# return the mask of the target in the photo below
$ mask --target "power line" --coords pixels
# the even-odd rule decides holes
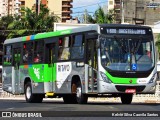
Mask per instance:
[[[106,0],[105,2],[101,2],[89,5],[77,7],[76,8],[72,8],[72,9],[76,9],[85,7],[97,5],[98,3],[98,5],[104,3],[108,2]]]

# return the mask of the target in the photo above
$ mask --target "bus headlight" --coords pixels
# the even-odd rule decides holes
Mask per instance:
[[[155,73],[152,77],[148,83],[153,83],[155,78],[157,75],[157,73]]]
[[[104,82],[111,83],[111,82],[108,77],[107,77],[105,73],[101,72],[100,73],[102,78]]]

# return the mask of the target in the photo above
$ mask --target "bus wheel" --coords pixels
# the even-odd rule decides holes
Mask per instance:
[[[33,94],[32,91],[31,82],[29,82],[25,84],[25,96],[26,102],[33,103],[38,103],[42,102],[43,98],[43,95],[39,94]]]
[[[76,95],[77,103],[82,104],[86,104],[88,100],[88,97],[84,94],[82,92],[82,87],[80,82],[78,82],[76,86],[77,86],[76,91]]]
[[[133,94],[122,94],[121,96],[121,100],[122,104],[131,104],[133,96]]]

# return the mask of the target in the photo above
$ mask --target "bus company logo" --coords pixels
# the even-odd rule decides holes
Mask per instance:
[[[134,81],[130,80],[129,79],[129,83],[132,83]]]
[[[40,79],[40,75],[39,68],[33,68],[35,74],[38,79]]]

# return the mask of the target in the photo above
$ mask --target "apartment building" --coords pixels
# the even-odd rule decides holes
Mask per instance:
[[[49,8],[50,12],[50,14],[57,16],[61,19],[60,20],[59,22],[66,22],[66,20],[70,20],[72,18],[71,15],[72,11],[71,8],[73,7],[71,3],[74,1],[72,0],[20,0],[21,2],[21,7],[27,7],[31,9],[37,11],[35,10],[39,11],[35,8],[37,8],[36,6],[37,4],[35,3],[39,2],[40,4],[40,2],[45,5],[45,6]],[[22,16],[24,14],[22,10],[21,12]]]
[[[124,22],[127,23],[134,24],[138,24],[153,25],[155,22],[160,21],[160,1],[158,0],[108,0],[108,9],[114,9],[115,13],[115,23],[121,23],[122,21],[122,12],[124,16]],[[122,2],[123,4],[123,12],[122,9]]]
[[[14,15],[12,16],[16,15],[19,15],[20,9],[20,4],[21,4],[19,0],[0,0],[0,18],[7,15]]]
[[[66,20],[68,20],[72,19],[72,15],[71,17],[72,12],[71,8],[73,7],[71,3],[74,1],[72,0],[58,0],[54,1],[52,0],[48,0],[48,8],[50,9],[51,13],[52,13],[60,17],[61,21],[62,22],[66,22]]]
[[[110,10],[114,10],[114,14],[115,12],[114,16],[115,20],[113,21],[116,23],[121,23],[121,0],[108,0],[108,12]]]
[[[155,22],[160,21],[160,1],[158,0],[128,0],[130,1],[126,0],[122,0],[124,1],[124,14],[125,22],[132,23],[132,24],[153,25]]]

